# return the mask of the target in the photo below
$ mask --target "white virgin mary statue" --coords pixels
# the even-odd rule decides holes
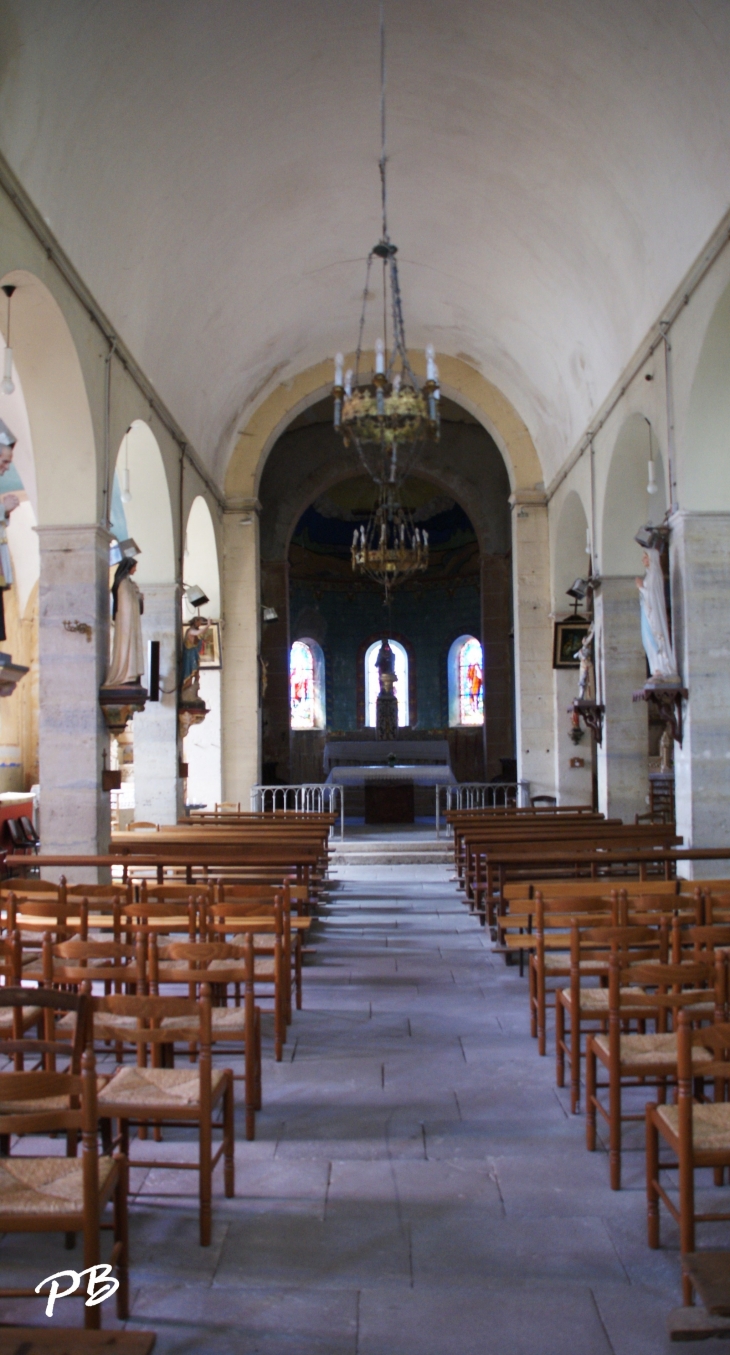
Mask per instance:
[[[118,565],[112,589],[114,629],[111,660],[104,687],[115,687],[139,683],[144,672],[144,646],[141,623],[141,616],[143,609],[143,596],[131,576],[136,571],[136,561],[127,557]]]
[[[678,685],[680,680],[677,671],[677,664],[673,645],[670,637],[664,590],[664,581],[659,552],[654,549],[646,549],[642,558],[646,571],[644,579],[635,579],[640,594],[642,642],[647,656],[651,676],[649,685]]]

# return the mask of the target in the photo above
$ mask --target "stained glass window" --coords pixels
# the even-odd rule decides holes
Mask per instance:
[[[295,641],[291,647],[290,664],[291,723],[292,729],[311,729],[316,727],[315,718],[315,668],[314,655],[310,645],[302,641]]]
[[[475,638],[471,637],[461,645],[458,663],[459,705],[460,723],[464,725],[483,724],[483,665],[482,646]]]
[[[449,720],[451,726],[480,725],[484,723],[484,682],[482,645],[473,635],[461,635],[451,646],[448,658]]]
[[[395,679],[394,691],[398,701],[398,727],[408,726],[410,721],[409,708],[409,685],[408,656],[403,644],[389,638],[389,644],[394,654]],[[377,697],[380,689],[379,674],[376,663],[381,643],[380,639],[368,647],[365,656],[365,688],[366,726],[376,728]]]

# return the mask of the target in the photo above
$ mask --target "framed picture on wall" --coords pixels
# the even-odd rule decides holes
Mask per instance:
[[[579,668],[579,659],[575,656],[581,645],[589,628],[590,623],[586,618],[579,616],[572,616],[564,620],[555,622],[554,635],[553,667],[557,669]]]
[[[212,621],[203,641],[200,653],[200,669],[221,669],[220,622]],[[189,625],[183,625],[183,633],[185,637],[189,629]]]

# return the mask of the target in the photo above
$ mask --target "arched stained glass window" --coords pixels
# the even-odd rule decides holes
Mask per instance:
[[[389,639],[389,644],[394,654],[395,680],[394,691],[398,701],[398,727],[408,726],[410,721],[409,702],[409,667],[407,651],[400,642]],[[380,688],[379,674],[376,663],[382,641],[378,640],[369,646],[365,654],[365,696],[366,726],[375,728],[377,721],[377,699]]]
[[[313,640],[303,639],[293,642],[290,653],[290,694],[291,728],[297,730],[323,728],[325,724],[324,657],[320,646]]]
[[[449,723],[453,726],[483,725],[484,719],[484,683],[482,646],[474,636],[465,635],[458,638],[451,646],[448,663],[449,707]]]

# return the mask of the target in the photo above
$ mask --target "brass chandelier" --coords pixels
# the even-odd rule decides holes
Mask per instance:
[[[346,447],[354,447],[366,472],[381,490],[377,509],[367,526],[356,531],[352,545],[352,568],[384,585],[387,602],[391,588],[428,565],[428,535],[415,527],[411,515],[400,501],[399,491],[426,440],[437,441],[440,435],[439,378],[433,345],[426,347],[426,380],[420,384],[408,359],[395,245],[390,239],[387,221],[385,86],[385,35],[383,1],[380,6],[381,71],[381,153],[379,162],[382,210],[382,236],[368,255],[354,370],[344,371],[343,354],[336,354],[334,378],[334,427]],[[361,381],[360,366],[373,260],[382,260],[384,336],[375,340],[375,367],[370,380]],[[391,336],[387,332],[387,315],[391,316]]]

